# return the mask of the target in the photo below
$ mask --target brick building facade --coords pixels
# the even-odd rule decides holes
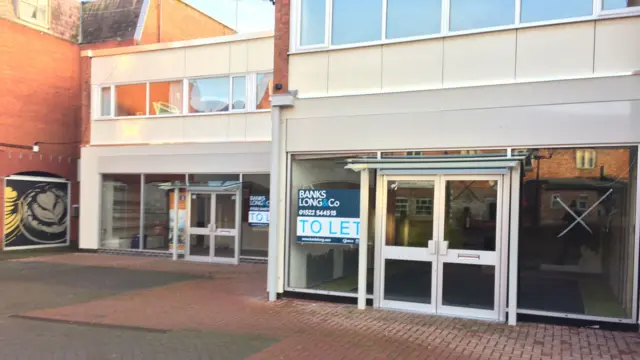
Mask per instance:
[[[59,0],[41,1],[34,7],[32,1],[0,0],[0,79],[4,85],[0,105],[4,110],[0,122],[0,178],[18,174],[61,177],[70,181],[71,205],[79,204],[78,170],[79,146],[86,144],[89,134],[88,121],[91,66],[89,58],[80,56],[81,51],[209,37],[232,34],[234,30],[181,1],[175,0],[135,0],[123,1],[101,0],[83,4],[77,0]],[[69,234],[72,243],[77,241],[78,233],[77,219],[72,218]],[[5,188],[0,191],[0,204],[5,202]],[[4,227],[0,227],[0,237],[4,238]],[[35,143],[39,146],[38,152],[33,151]]]

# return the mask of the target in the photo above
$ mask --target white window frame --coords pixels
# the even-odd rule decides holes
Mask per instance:
[[[50,28],[51,24],[51,0],[18,0],[15,2],[16,6],[16,13],[18,14],[18,18],[23,21],[45,28]],[[36,9],[44,6],[46,12],[44,21],[35,20],[25,16],[21,13],[22,3],[26,3],[27,4],[35,7]],[[42,2],[46,3],[43,5],[39,4]]]
[[[515,2],[514,23],[509,25],[458,31],[450,31],[450,0],[442,0],[441,27],[440,33],[434,34],[392,39],[386,39],[387,15],[387,8],[388,0],[382,0],[382,29],[381,40],[351,44],[331,45],[332,31],[333,0],[326,0],[325,25],[325,38],[322,44],[302,46],[300,42],[301,38],[302,0],[292,0],[291,17],[291,31],[293,40],[290,44],[292,53],[299,53],[337,49],[354,48],[375,45],[404,42],[470,34],[522,28],[590,21],[606,18],[640,16],[640,6],[613,10],[604,10],[603,0],[593,0],[593,10],[591,15],[587,16],[521,23],[521,0],[512,0]]]
[[[98,105],[96,110],[97,114],[96,117],[101,118],[109,118],[113,117],[114,113],[115,102],[113,98],[114,98],[115,94],[114,85],[110,85],[108,86],[100,86],[98,89]],[[103,103],[102,93],[104,89],[109,89],[110,95],[108,104]],[[109,111],[108,115],[103,115],[103,111],[102,111],[104,107],[108,107]]]
[[[597,152],[593,149],[577,149],[575,155],[575,159],[574,159],[576,166],[577,169],[582,170],[588,170],[596,168],[597,162]],[[586,162],[587,157],[586,156],[588,153],[592,155],[590,158],[592,160],[593,166],[589,166]],[[578,164],[578,156],[581,151],[582,153],[582,164]]]
[[[405,210],[406,215],[409,215],[410,207],[410,205],[409,198],[405,197],[396,197],[394,201],[395,211],[394,216],[398,217],[400,214],[398,211],[398,200],[404,200],[406,207],[406,212]]]
[[[588,194],[580,194],[579,193],[578,198],[576,201],[576,206],[578,210],[584,211],[588,209],[589,205],[589,199]],[[581,202],[582,204],[584,201],[584,206],[581,206]],[[586,200],[583,199],[587,198],[586,199]]]
[[[414,215],[419,216],[433,216],[433,198],[415,198],[415,200]],[[419,207],[424,208],[429,210],[425,212],[423,212],[419,211]],[[423,201],[427,202],[425,204],[421,204],[422,200]]]
[[[195,77],[177,78],[162,79],[158,80],[137,82],[126,82],[110,84],[102,84],[97,86],[98,96],[92,95],[92,100],[98,101],[98,106],[91,105],[95,111],[92,115],[92,120],[135,119],[152,117],[153,118],[173,117],[196,116],[226,115],[233,114],[257,112],[270,112],[272,108],[264,109],[257,109],[256,99],[257,93],[257,74],[272,74],[273,71],[264,72],[237,73],[221,75],[211,75]],[[225,78],[228,80],[229,94],[229,110],[225,111],[196,113],[189,113],[189,80],[210,79],[211,78]],[[165,82],[182,82],[182,108],[181,112],[174,114],[167,114],[155,115],[151,114],[150,103],[150,84],[155,83],[163,83]],[[134,85],[144,84],[146,87],[146,94],[145,115],[116,116],[117,94],[116,88],[119,86]],[[232,109],[233,95],[233,79],[239,77],[245,77],[245,99],[246,103],[244,109]],[[110,116],[102,116],[102,98],[101,93],[103,88],[110,88],[111,93]]]

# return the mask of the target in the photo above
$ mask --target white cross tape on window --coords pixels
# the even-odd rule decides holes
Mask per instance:
[[[561,201],[558,196],[557,201],[566,209],[567,209],[570,213],[576,220],[569,226],[563,232],[557,236],[559,238],[564,235],[572,228],[579,223],[585,227],[591,234],[592,232],[590,229],[582,220],[587,214],[595,208],[608,196],[614,191],[611,189],[604,195],[595,203],[589,208],[579,217]]]

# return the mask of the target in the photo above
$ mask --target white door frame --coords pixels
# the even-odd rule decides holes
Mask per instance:
[[[425,182],[432,181],[434,186],[434,192],[433,231],[430,238],[427,241],[429,247],[425,248],[394,246],[387,246],[385,240],[381,244],[381,257],[379,262],[381,272],[379,288],[380,299],[379,302],[381,307],[399,310],[406,310],[432,314],[436,313],[436,306],[433,300],[436,298],[437,282],[435,267],[437,267],[437,258],[435,241],[437,238],[437,228],[435,225],[438,221],[439,214],[435,211],[435,204],[439,191],[438,186],[438,176],[412,176],[388,175],[383,177],[383,181],[378,185],[382,190],[382,206],[376,208],[381,209],[382,219],[382,229],[381,234],[384,234],[383,239],[386,240],[387,229],[388,207],[388,187],[389,181],[418,181]],[[424,304],[392,300],[386,300],[384,297],[386,265],[386,260],[395,260],[418,261],[427,263],[430,262],[432,267],[431,290],[430,288],[431,299],[430,304]]]
[[[376,220],[380,236],[377,236],[376,257],[380,268],[374,279],[377,289],[374,293],[374,306],[388,308],[463,317],[500,321],[506,321],[507,276],[506,272],[508,257],[508,211],[510,184],[509,173],[506,169],[500,172],[488,171],[485,175],[470,170],[468,174],[459,171],[440,173],[429,171],[416,172],[412,174],[397,175],[392,172],[387,173],[381,172],[378,179],[377,209],[381,209]],[[445,187],[448,180],[496,180],[496,242],[495,251],[459,250],[448,250],[444,242],[444,233]],[[397,180],[434,181],[433,235],[428,248],[418,248],[386,246],[387,215],[388,201],[387,191],[389,182]],[[445,263],[481,264],[494,266],[495,279],[494,286],[494,310],[483,310],[442,305],[442,268]],[[384,300],[385,259],[424,261],[432,263],[431,304],[421,304]]]
[[[210,197],[210,218],[207,219],[208,223],[207,227],[191,227],[190,224],[186,227],[185,250],[185,259],[189,261],[217,263],[232,264],[239,264],[239,244],[241,220],[241,193],[239,189],[238,191],[189,191],[187,195],[187,221],[191,222],[191,203],[192,195],[197,194],[204,194]],[[216,204],[218,195],[231,195],[235,196],[235,229],[216,228]],[[216,236],[225,236],[234,237],[234,257],[232,258],[215,256],[215,250]],[[198,235],[209,236],[209,254],[206,256],[190,254],[191,244],[191,235]]]

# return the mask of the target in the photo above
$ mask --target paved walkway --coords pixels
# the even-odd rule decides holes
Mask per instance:
[[[516,327],[466,320],[375,310],[358,311],[354,306],[291,300],[269,303],[265,301],[265,265],[242,265],[236,266],[196,264],[159,259],[87,254],[69,254],[22,259],[0,264],[0,274],[4,268],[24,268],[25,279],[32,279],[41,273],[46,280],[37,291],[19,278],[11,282],[11,274],[0,277],[0,286],[12,282],[18,293],[42,295],[49,285],[55,298],[30,305],[0,306],[0,314],[21,314],[21,318],[9,317],[10,329],[35,326],[44,334],[53,332],[47,327],[67,329],[52,335],[45,341],[33,338],[37,332],[24,330],[25,338],[17,335],[12,342],[18,349],[31,341],[50,345],[64,353],[65,334],[70,337],[87,329],[96,333],[101,342],[80,336],[94,349],[113,349],[114,357],[87,357],[92,358],[151,358],[184,359],[198,358],[237,359],[477,359],[640,359],[640,338],[638,334],[534,324],[522,324]],[[11,358],[2,355],[13,350],[0,344],[0,359]],[[0,321],[0,339],[4,341],[5,324]],[[74,349],[84,342],[72,340],[71,345]],[[174,349],[191,350],[177,356]],[[13,304],[21,295],[13,295]],[[86,280],[75,283],[74,277]],[[64,296],[65,291],[75,296]]]

